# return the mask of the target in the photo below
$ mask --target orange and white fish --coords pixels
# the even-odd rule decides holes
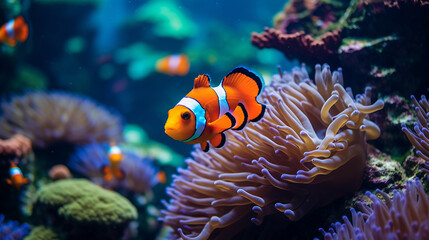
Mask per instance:
[[[111,144],[111,145],[108,151],[108,157],[110,164],[110,166],[105,166],[101,169],[104,175],[104,180],[108,181],[112,180],[113,177],[117,179],[122,179],[124,178],[124,174],[122,170],[119,167],[120,162],[123,160],[123,154],[120,148],[114,144]]]
[[[17,43],[17,41],[22,42],[24,42],[28,37],[29,32],[28,27],[28,26],[25,22],[24,18],[21,16],[18,17],[9,21],[2,26],[1,25],[0,32],[0,42],[4,43],[12,47],[14,47]]]
[[[165,125],[165,133],[174,139],[191,144],[200,143],[203,150],[208,152],[209,148],[208,140],[215,148],[220,148],[225,144],[226,138],[223,132],[229,129],[240,130],[244,128],[249,121],[255,122],[260,120],[263,116],[266,108],[264,104],[259,103],[256,99],[262,91],[264,84],[263,80],[254,73],[243,67],[237,67],[230,72],[217,87],[210,87],[210,78],[207,74],[198,76],[194,81],[194,87],[185,97],[181,99],[177,105],[168,112],[168,118]]]
[[[10,179],[6,179],[6,181],[8,184],[13,186],[20,190],[21,186],[29,183],[29,179],[28,178],[24,178],[22,172],[18,166],[13,162],[10,162],[10,170],[9,168]]]
[[[183,76],[187,74],[189,72],[190,64],[189,58],[184,54],[173,54],[160,59],[156,62],[156,69],[158,72],[170,75],[178,75]]]

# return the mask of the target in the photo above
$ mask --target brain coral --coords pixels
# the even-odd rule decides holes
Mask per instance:
[[[411,239],[420,240],[429,239],[429,201],[428,197],[425,193],[422,185],[418,179],[406,181],[406,191],[394,191],[392,200],[385,192],[377,190],[376,194],[380,194],[383,198],[384,202],[374,194],[367,192],[366,195],[371,200],[372,204],[368,206],[361,202],[357,203],[362,211],[357,213],[354,209],[351,209],[352,217],[352,223],[347,217],[343,217],[344,224],[338,222],[332,225],[335,229],[330,228],[330,232],[326,232],[322,229],[320,229],[326,240],[355,239]]]
[[[0,119],[0,136],[7,138],[15,134],[21,134],[29,138],[34,146],[42,148],[56,142],[62,141],[80,145],[86,144],[92,142],[107,142],[113,140],[120,140],[122,132],[122,124],[120,118],[87,98],[67,93],[55,92],[48,93],[42,92],[34,92],[19,96],[13,97],[10,102],[2,102],[3,115]]]
[[[163,211],[163,221],[174,229],[170,237],[187,239],[232,238],[240,229],[252,222],[257,225],[262,223],[264,216],[281,212],[292,220],[298,220],[313,208],[320,207],[349,192],[359,188],[366,159],[366,139],[375,139],[381,134],[377,126],[365,118],[366,114],[379,110],[383,107],[383,102],[379,100],[370,106],[370,89],[363,95],[358,95],[355,102],[351,96],[351,92],[344,89],[341,69],[332,73],[328,65],[323,68],[316,64],[315,83],[310,79],[304,67],[294,69],[291,74],[285,73],[274,76],[271,86],[265,88],[260,100],[267,105],[267,111],[263,119],[256,123],[251,123],[242,131],[227,131],[227,142],[225,147],[204,153],[198,148],[191,154],[193,158],[186,160],[188,167],[184,169],[178,169],[180,175],[175,176],[172,186],[166,189],[172,201],[165,203],[167,209]]]
[[[422,94],[420,102],[413,96],[411,96],[412,102],[415,110],[417,114],[418,121],[414,123],[414,132],[409,129],[403,123],[402,130],[415,148],[416,148],[416,154],[421,158],[426,161],[425,166],[425,171],[429,172],[429,104],[425,96]]]

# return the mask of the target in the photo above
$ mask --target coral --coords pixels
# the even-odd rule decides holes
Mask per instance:
[[[5,218],[3,214],[0,214],[0,239],[4,240],[23,239],[28,233],[30,229],[30,227],[25,223],[21,225],[17,222],[16,221],[12,221],[4,222],[4,218]]]
[[[67,236],[67,239],[120,239],[129,223],[137,218],[137,209],[125,198],[115,192],[103,189],[87,180],[81,179],[66,179],[43,186],[37,193],[37,199],[33,208],[32,218],[38,220],[37,224],[53,229]]]
[[[101,170],[103,166],[109,166],[109,162],[107,154],[107,149],[108,145],[92,144],[78,149],[71,159],[69,164],[71,169],[90,179],[90,180],[104,188],[118,190],[124,190],[136,193],[142,193],[150,191],[153,186],[157,183],[156,175],[156,171],[149,159],[139,157],[135,154],[124,151],[124,157],[119,166],[119,168],[123,171],[125,178],[121,180],[113,179],[109,181],[105,181]]]
[[[367,157],[365,140],[378,138],[380,131],[377,126],[365,118],[366,115],[382,108],[384,103],[380,100],[370,105],[370,89],[363,95],[358,95],[354,101],[350,90],[343,89],[342,69],[331,73],[329,66],[322,67],[316,64],[315,83],[309,79],[305,67],[293,69],[291,74],[285,72],[274,76],[271,85],[265,88],[260,100],[267,105],[267,111],[261,121],[249,124],[243,131],[227,131],[227,142],[225,147],[204,153],[198,147],[191,154],[194,159],[187,159],[188,169],[178,169],[180,175],[174,177],[173,185],[166,190],[172,200],[165,204],[167,209],[162,212],[164,222],[173,228],[172,237],[187,239],[230,238],[242,228],[252,222],[257,225],[262,224],[264,216],[282,213],[293,221],[300,219],[311,210],[325,205],[348,192],[358,189],[362,181],[363,172]]]
[[[343,218],[344,224],[337,222],[327,233],[322,229],[320,229],[326,240],[333,239],[339,240],[340,239],[429,239],[429,200],[420,181],[417,179],[407,181],[405,191],[394,191],[392,200],[385,192],[378,190],[375,193],[382,196],[382,200],[370,192],[365,193],[372,203],[369,206],[362,202],[357,202],[362,212],[357,212],[351,208],[352,222],[345,215]]]
[[[54,166],[49,170],[49,174],[48,172],[50,178],[55,181],[56,180],[67,179],[72,177],[72,176],[67,166],[60,164]]]
[[[51,229],[44,226],[38,226],[37,228],[36,226],[24,240],[59,240],[60,238],[56,232]]]
[[[256,33],[252,33],[251,38],[251,42],[260,49],[267,48],[274,48],[284,53],[287,58],[292,59],[296,56],[299,56],[304,59],[310,59],[317,62],[334,60],[332,57],[336,55],[337,50],[342,43],[341,30],[326,33],[319,38],[321,39],[316,39],[302,31],[289,34],[283,33],[279,30],[275,29],[265,28],[265,32],[260,34]]]
[[[9,139],[1,140],[0,138],[0,154],[3,155],[14,155],[18,157],[20,157],[27,154],[31,151],[31,142],[28,138],[24,136],[19,134],[14,134],[16,135],[12,135]]]
[[[107,142],[113,140],[120,140],[122,132],[121,118],[114,114],[87,98],[72,94],[60,92],[33,92],[20,96],[16,96],[12,98],[10,102],[4,102],[2,105],[3,115],[0,119],[0,136],[5,137],[9,137],[15,134],[21,134],[29,138],[34,146],[42,148],[54,143],[63,141],[75,144],[82,145],[93,142]]]
[[[411,96],[413,106],[417,114],[417,120],[414,124],[414,132],[407,128],[405,124],[402,124],[402,130],[406,135],[409,140],[416,149],[416,154],[421,158],[426,161],[424,170],[429,172],[429,104],[425,96],[422,94],[420,102],[413,96]]]

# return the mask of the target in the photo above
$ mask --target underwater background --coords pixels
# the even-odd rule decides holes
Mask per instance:
[[[429,201],[428,197],[429,147],[429,105],[426,98],[429,88],[429,79],[426,71],[429,64],[429,0],[275,0],[265,1],[125,0],[0,0],[0,239],[339,239],[429,239]],[[222,130],[222,147],[216,148],[212,137],[209,150],[174,139],[164,132],[169,110],[197,85],[197,75],[209,74],[213,88],[238,71],[245,78],[262,79],[264,88],[260,86],[256,100],[264,106],[259,119],[246,119],[253,110],[241,100],[244,117],[242,130],[233,125]],[[231,108],[229,115],[239,121],[239,114]],[[238,86],[251,93],[250,86],[240,82]],[[250,70],[231,70],[237,67]]]

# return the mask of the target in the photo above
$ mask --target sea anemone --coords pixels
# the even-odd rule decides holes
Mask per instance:
[[[332,224],[333,228],[326,232],[322,229],[320,229],[326,240],[355,239],[414,239],[418,240],[429,239],[429,200],[420,181],[418,179],[406,181],[406,191],[394,191],[392,200],[385,192],[378,190],[375,192],[383,197],[383,201],[374,194],[366,191],[366,196],[371,200],[372,204],[368,206],[365,203],[357,202],[362,212],[356,212],[352,207],[351,211],[352,217],[352,222],[345,216],[343,216],[344,224],[338,223]]]
[[[104,180],[104,176],[102,172],[102,168],[109,165],[108,154],[107,152],[108,144],[91,144],[77,150],[70,160],[69,165],[71,169],[88,178],[93,182],[105,188],[115,190],[124,190],[136,193],[144,193],[151,190],[151,189],[157,182],[156,175],[156,171],[152,164],[150,159],[142,158],[132,153],[124,152],[124,158],[120,163],[119,167],[124,173],[124,179],[113,179],[109,181]]]
[[[12,221],[4,222],[4,218],[5,218],[3,214],[0,214],[0,239],[5,240],[22,239],[27,235],[28,235],[30,229],[29,225],[25,223],[20,225],[17,221]]]
[[[0,138],[0,154],[3,155],[14,155],[18,157],[20,157],[30,152],[32,148],[31,147],[31,140],[24,136],[19,134],[14,134],[16,135],[12,135],[9,139],[1,140]]]
[[[49,171],[49,175],[50,179],[55,181],[56,180],[67,179],[72,177],[72,176],[67,166],[60,164],[53,166]]]
[[[93,142],[107,142],[113,140],[118,140],[121,138],[122,130],[121,118],[89,99],[78,95],[61,92],[53,92],[49,93],[41,92],[33,92],[20,96],[16,96],[12,98],[10,102],[6,102],[2,103],[3,116],[0,119],[0,136],[8,138],[15,134],[21,134],[29,138],[32,142],[33,146],[43,148],[53,143],[62,141],[80,145],[87,144]]]
[[[417,114],[418,121],[414,123],[414,132],[409,129],[402,123],[402,130],[406,135],[409,140],[416,149],[416,154],[425,161],[425,168],[423,168],[424,171],[429,172],[429,104],[425,96],[422,94],[420,102],[413,96],[411,96],[413,106]]]
[[[310,80],[304,66],[293,69],[291,74],[284,72],[274,76],[271,86],[267,87],[259,99],[267,105],[267,111],[261,121],[254,123],[249,123],[243,131],[226,131],[227,141],[225,147],[204,152],[198,148],[191,153],[193,159],[187,159],[188,169],[178,169],[179,175],[174,177],[173,185],[166,190],[172,200],[165,204],[167,209],[163,211],[163,221],[174,229],[170,237],[188,239],[199,239],[233,237],[235,233],[252,222],[257,225],[262,224],[264,216],[281,212],[292,221],[298,220],[311,210],[323,206],[339,197],[360,187],[367,155],[366,150],[366,139],[375,139],[381,133],[377,125],[365,118],[367,114],[381,109],[384,105],[380,99],[370,106],[371,88],[367,88],[364,95],[358,95],[354,101],[350,90],[343,89],[343,78],[341,69],[332,73],[327,65],[322,69],[320,65],[316,65],[315,83]]]

